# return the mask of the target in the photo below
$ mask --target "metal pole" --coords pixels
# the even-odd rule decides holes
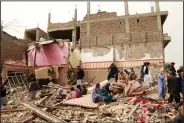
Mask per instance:
[[[35,52],[34,63],[34,71],[36,67],[36,53],[38,45],[36,44],[35,48]]]

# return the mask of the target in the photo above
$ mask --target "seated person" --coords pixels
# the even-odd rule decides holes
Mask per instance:
[[[57,91],[57,98],[62,98],[63,88],[62,89],[61,85]]]
[[[77,98],[77,94],[74,88],[75,87],[71,87],[71,92],[67,95],[66,100],[74,99]]]
[[[110,83],[107,83],[106,85],[102,87],[101,95],[103,98],[103,102],[108,102],[108,103],[112,102],[116,102],[116,99],[114,99],[111,92],[109,88],[110,88]]]
[[[87,90],[86,85],[83,85],[82,95],[86,95],[87,94]]]
[[[82,90],[80,85],[77,85],[77,88],[75,90],[77,95],[77,99],[78,98],[82,97]]]
[[[124,80],[124,76],[123,73],[124,75],[123,71],[122,71],[118,73],[118,80]]]
[[[92,100],[94,103],[98,103],[102,102],[101,92],[100,85],[98,82],[92,92]]]

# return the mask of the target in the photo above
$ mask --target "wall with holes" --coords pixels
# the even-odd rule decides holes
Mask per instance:
[[[126,33],[126,24],[124,19],[112,20],[106,21],[102,19],[100,20],[102,21],[92,22],[88,23],[89,25],[89,30],[87,30],[87,23],[83,23],[81,25],[81,32],[80,36],[81,46],[82,48],[87,47],[107,46],[109,45],[116,44],[134,43],[149,42],[161,41],[163,36],[162,37],[162,32],[159,32],[158,27],[157,20],[157,16],[152,16],[148,17],[142,17],[130,18],[128,19],[129,25],[129,33]],[[89,33],[89,38],[87,37],[87,33]]]
[[[157,16],[152,16],[150,17],[143,17],[135,18],[131,18],[127,19],[129,20],[129,26],[130,32],[135,32],[148,31],[146,32],[153,31],[158,31],[157,20]]]

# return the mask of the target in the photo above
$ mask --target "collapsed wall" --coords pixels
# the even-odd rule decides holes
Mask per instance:
[[[13,71],[22,72],[28,74],[28,70],[26,66],[25,53],[25,52],[27,48],[27,44],[31,42],[28,40],[17,39],[16,37],[12,36],[7,33],[3,31],[2,30],[1,37],[1,64],[2,64],[6,67],[7,71]]]

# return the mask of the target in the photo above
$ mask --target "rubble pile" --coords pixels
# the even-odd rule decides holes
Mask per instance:
[[[126,97],[122,94],[118,97],[118,101],[113,103],[105,104],[101,105],[95,109],[88,108],[84,108],[77,106],[72,106],[59,104],[64,100],[62,99],[56,99],[56,93],[59,86],[52,84],[46,86],[41,90],[37,91],[36,98],[35,100],[30,100],[28,97],[28,92],[27,88],[23,87],[19,87],[13,88],[8,91],[7,101],[7,106],[2,109],[1,118],[3,122],[24,122],[28,120],[33,119],[30,121],[39,122],[50,122],[45,120],[31,109],[22,104],[21,102],[31,104],[52,116],[66,122],[90,122],[88,123],[105,122],[120,123],[133,122],[137,121],[141,123],[150,122],[148,123],[155,122],[159,123],[166,122],[170,122],[177,114],[173,107],[169,106],[167,103],[163,101],[161,102],[157,100],[157,85],[152,86],[141,96]],[[68,89],[64,89],[64,92],[67,93]]]

